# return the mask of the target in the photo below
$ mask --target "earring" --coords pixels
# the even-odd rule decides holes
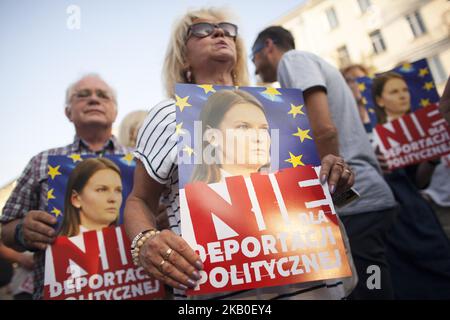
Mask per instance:
[[[189,70],[187,70],[186,73],[186,78],[188,82],[188,83],[192,83],[192,72]]]
[[[236,85],[237,84],[237,80],[235,79],[237,79],[236,74],[233,70],[232,74],[233,84]]]

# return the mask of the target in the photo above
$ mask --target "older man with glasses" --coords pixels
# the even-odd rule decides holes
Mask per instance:
[[[2,227],[2,241],[8,246],[19,251],[35,251],[34,288],[33,299],[42,299],[45,251],[46,247],[56,239],[56,233],[53,227],[56,223],[56,218],[47,211],[48,171],[48,156],[53,155],[92,154],[96,155],[111,154],[123,154],[129,152],[127,148],[120,145],[112,134],[112,125],[117,115],[117,101],[115,91],[96,74],[88,74],[70,86],[66,92],[65,114],[75,128],[75,137],[73,142],[66,146],[43,151],[32,158],[18,179],[16,186],[4,207],[0,220]]]

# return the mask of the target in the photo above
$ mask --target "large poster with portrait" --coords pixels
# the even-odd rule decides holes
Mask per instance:
[[[151,299],[164,296],[164,289],[160,282],[147,276],[143,269],[133,266],[130,250],[130,243],[122,226],[125,200],[132,188],[135,162],[132,154],[97,157],[89,155],[72,154],[67,156],[48,156],[48,211],[56,217],[58,236],[53,244],[46,249],[45,261],[44,299],[105,300]]]
[[[377,74],[372,78],[366,77],[356,79],[374,131],[374,143],[383,154],[390,169],[400,168],[440,157],[450,152],[450,141],[449,128],[436,106],[439,101],[439,96],[426,59],[424,59],[411,63],[405,63],[387,72]]]
[[[187,291],[187,295],[195,295],[273,286],[350,276],[351,272],[332,200],[326,185],[321,184],[318,177],[320,162],[308,120],[301,91],[293,89],[176,84],[176,133],[178,137],[178,154],[181,228],[183,237],[201,258],[204,266],[197,287]]]

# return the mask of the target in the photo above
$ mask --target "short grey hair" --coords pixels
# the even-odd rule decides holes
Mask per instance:
[[[114,104],[117,110],[117,94],[116,90],[109,85],[99,74],[95,73],[87,73],[71,84],[69,86],[66,90],[65,101],[65,107],[70,107],[70,100],[72,96],[74,93],[76,85],[83,79],[91,77],[96,78],[104,82],[107,86],[109,90]]]

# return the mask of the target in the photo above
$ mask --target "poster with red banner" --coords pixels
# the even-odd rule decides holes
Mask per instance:
[[[134,266],[129,248],[130,244],[122,226],[117,227],[111,226],[99,231],[87,231],[75,237],[58,237],[53,245],[47,248],[45,266],[44,299],[59,300],[148,300],[164,296],[164,289],[160,282],[151,278],[144,272],[143,268]]]
[[[253,87],[229,87],[206,85],[184,85],[176,85],[176,92],[178,148],[181,232],[184,240],[199,254],[204,266],[196,287],[186,291],[186,295],[198,295],[292,284],[321,280],[348,277],[352,275],[333,202],[326,184],[322,185],[318,178],[320,161],[317,153],[300,90]]]
[[[135,163],[133,155],[107,155],[102,157],[80,154],[72,154],[65,156],[48,156],[48,212],[57,218],[56,229],[58,236],[53,244],[47,248],[45,258],[44,299],[60,300],[64,299],[99,300],[155,299],[164,296],[164,288],[160,282],[147,276],[142,269],[134,266],[131,259],[130,242],[121,226],[125,201],[132,188]]]
[[[436,105],[430,105],[411,113],[407,114],[398,119],[392,121],[385,124],[376,126],[374,132],[374,143],[379,147],[385,158],[389,169],[393,169],[400,168],[441,157],[450,153],[450,130],[449,126]]]

